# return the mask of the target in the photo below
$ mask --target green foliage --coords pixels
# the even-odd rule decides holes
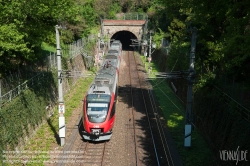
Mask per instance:
[[[227,103],[222,102],[226,100],[224,95],[212,86],[207,86],[202,88],[202,91],[195,93],[195,99],[196,103],[194,108],[196,113],[196,116],[200,118],[201,122],[200,122],[203,127],[203,131],[205,134],[209,134],[210,139],[215,141],[212,141],[216,150],[216,151],[226,149],[235,150],[239,145],[241,149],[250,149],[249,142],[249,136],[250,124],[237,112],[238,108],[235,106],[234,101],[227,100]],[[218,151],[216,155],[220,156]],[[204,100],[206,101],[204,104]]]
[[[29,141],[25,146],[24,149],[26,151],[42,151],[47,152],[45,151],[50,151],[51,145],[54,145],[59,146],[56,137],[58,129],[58,122],[59,124],[58,117],[58,109],[57,107],[53,109],[54,114],[48,120],[47,118],[47,122],[43,123],[36,133]],[[65,95],[65,103],[66,111],[65,115],[66,123],[67,123],[74,112],[76,108],[78,108],[81,106],[84,95],[86,93],[90,83],[92,82],[94,77],[89,77],[91,78],[81,79],[73,86],[75,87],[69,94]],[[34,163],[38,164],[39,165],[45,165],[42,163],[50,158],[49,154],[44,154],[36,153],[31,155],[34,156],[28,160],[27,165],[34,165]],[[19,165],[22,165],[22,162],[20,161]],[[6,163],[6,165],[10,165],[12,164]],[[30,155],[29,153],[28,156]],[[39,156],[42,155],[44,156]]]
[[[116,18],[116,14],[121,11],[121,7],[118,3],[114,3],[110,6],[109,17],[111,19],[115,19]]]
[[[12,70],[20,64],[37,61],[40,57],[37,56],[37,51],[40,51],[41,45],[44,40],[49,43],[53,43],[50,38],[48,38],[51,34],[55,34],[55,30],[54,26],[59,23],[57,22],[63,19],[67,20],[71,20],[76,13],[73,7],[74,3],[70,0],[52,1],[41,2],[40,0],[28,1],[23,1],[13,0],[7,3],[1,1],[0,8],[0,16],[1,14],[0,24],[0,73],[4,73],[11,69]],[[55,41],[54,37],[52,41]]]
[[[189,53],[190,47],[190,43],[182,42],[183,43],[176,42],[172,42],[171,45],[169,54],[167,60],[166,66],[167,66],[169,70],[173,71],[184,70],[188,70],[189,68],[189,59],[190,55]]]
[[[169,86],[166,81],[158,80],[157,79],[150,81],[154,87],[154,93],[160,106],[159,106],[165,118],[167,126],[175,142],[178,151],[181,157],[183,164],[188,166],[199,165],[214,165],[213,157],[211,149],[208,146],[206,142],[197,129],[193,130],[192,135],[192,146],[190,149],[186,149],[183,145],[184,138],[183,135],[183,130],[185,123],[184,119],[185,113],[185,109]],[[153,71],[157,72],[157,66],[154,61],[151,66],[153,67]],[[141,58],[144,62],[144,58],[142,55]]]
[[[176,19],[173,19],[168,28],[168,29],[170,33],[171,41],[175,41],[184,40],[182,39],[186,38],[187,35],[186,30],[186,26],[184,22],[182,20],[178,19],[174,18]]]
[[[81,17],[85,20],[84,21],[85,27],[83,32],[83,36],[88,36],[88,34],[90,34],[91,29],[96,26],[99,22],[97,13],[94,7],[94,1],[89,1],[85,2],[82,6],[81,4],[79,11],[80,10]]]
[[[48,102],[50,99],[50,94],[55,87],[55,84],[52,77],[51,73],[43,73],[47,76],[37,82],[34,82],[32,86],[27,90],[21,93],[20,97],[15,99],[6,106],[1,109],[0,112],[1,123],[0,128],[1,131],[0,136],[0,141],[1,149],[6,149],[8,148],[12,149],[20,142],[20,138],[24,138],[25,135],[29,135],[29,127],[33,129],[40,124],[42,120],[46,117],[47,112],[46,107],[49,103]]]
[[[250,40],[249,21],[250,17],[248,7],[250,6],[250,2],[245,1],[229,2],[224,0],[216,1],[197,1],[199,0],[183,1],[179,2],[171,0],[155,0],[154,6],[156,6],[156,13],[153,21],[156,28],[160,28],[166,32],[169,31],[171,42],[178,41],[180,45],[182,41],[190,41],[187,33],[190,27],[196,26],[198,29],[196,59],[196,67],[198,75],[202,77],[203,75],[211,72],[217,75],[230,74],[242,75],[246,77],[250,70],[247,61],[249,61],[249,48],[247,44]],[[162,25],[160,22],[166,23],[169,29],[166,29],[166,25]]]
[[[48,43],[43,42],[41,46],[41,49],[48,52],[56,52],[56,48],[54,48],[54,47],[47,44]]]
[[[159,49],[163,38],[166,36],[164,32],[159,28],[158,27],[159,32],[156,32],[153,37],[153,41],[155,42],[157,50],[158,49]]]

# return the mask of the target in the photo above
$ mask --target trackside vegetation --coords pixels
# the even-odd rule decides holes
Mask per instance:
[[[34,135],[24,147],[22,151],[31,152],[34,154],[28,154],[28,160],[26,164],[26,165],[30,166],[37,165],[44,165],[44,162],[50,159],[49,154],[45,153],[51,151],[52,144],[53,145],[57,147],[58,147],[58,115],[58,110],[56,106],[52,111],[53,112],[52,116],[51,116],[42,123],[39,128]],[[82,100],[89,87],[90,84],[93,80],[92,76],[88,78],[82,79],[78,80],[78,81],[74,87],[73,91],[72,91],[64,96],[65,98],[65,105],[67,106],[67,110],[65,114],[66,122],[66,124],[75,109],[81,109],[80,107],[82,103]],[[22,165],[23,161],[20,159],[21,157],[17,158],[21,160],[20,161],[15,163],[15,165]],[[33,122],[37,125],[40,121],[38,122]],[[39,151],[39,153],[34,153],[35,151]],[[22,131],[20,128],[17,130]],[[8,163],[5,163],[5,165],[8,165]],[[13,165],[11,164],[9,162],[9,165]],[[32,119],[36,119],[34,118],[32,117]],[[42,112],[41,110],[38,111]],[[25,118],[24,114],[23,117]]]
[[[216,165],[215,159],[212,151],[205,139],[202,137],[200,132],[198,128],[194,128],[192,133],[191,148],[184,148],[184,138],[185,112],[185,108],[181,102],[177,97],[169,85],[166,79],[160,79],[154,78],[150,81],[152,85],[154,93],[156,97],[157,101],[166,121],[166,125],[171,134],[171,135],[175,142],[175,144],[180,155],[183,163],[186,166],[201,165],[205,166]],[[150,76],[151,77],[155,77],[153,74],[159,72],[159,68],[156,61],[151,63],[152,70]],[[144,64],[145,62],[144,56],[140,56]],[[146,66],[149,64],[146,62]]]
[[[21,145],[25,143],[23,142],[27,136],[27,139],[33,132],[42,122],[46,117],[48,113],[46,107],[49,103],[50,99],[55,97],[52,93],[56,88],[55,81],[52,72],[45,72],[42,74],[46,75],[42,79],[38,81],[33,83],[27,90],[21,92],[20,96],[16,98],[5,106],[0,110],[0,129],[1,133],[0,136],[0,147],[1,151],[0,154],[2,154],[3,150],[13,150],[18,144]]]

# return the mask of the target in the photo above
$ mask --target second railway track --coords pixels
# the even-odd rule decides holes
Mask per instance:
[[[139,117],[142,119],[140,126],[145,128],[144,130],[147,134],[147,139],[141,141],[149,143],[147,144],[152,146],[148,147],[153,155],[150,155],[150,159],[143,157],[145,158],[140,157],[140,146],[136,147],[136,157],[140,159],[143,163],[153,165],[174,165],[165,134],[163,128],[165,127],[164,120],[162,121],[160,116],[159,116],[155,100],[149,83],[145,81],[143,73],[141,72],[143,69],[137,61],[138,61],[139,56],[134,55],[134,52],[129,52],[130,71],[131,87],[131,97],[133,101],[132,107],[138,108],[137,110],[133,108],[133,111],[138,111],[132,114],[138,117],[132,118],[135,120],[134,124],[138,123]],[[136,146],[140,144],[136,135],[142,131],[136,129],[138,126],[134,125],[135,128],[135,142]],[[143,109],[140,112],[139,109]],[[137,163],[141,163],[138,160]]]
[[[102,166],[108,166],[110,165],[115,166],[119,165],[124,166],[147,165],[174,165],[169,150],[164,130],[165,128],[165,120],[159,114],[157,105],[152,93],[150,84],[144,79],[145,75],[144,66],[140,63],[139,56],[135,55],[133,51],[123,51],[120,76],[119,77],[118,100],[116,108],[116,119],[111,140],[107,142],[89,142],[83,140],[80,134],[83,128],[81,118],[80,116],[72,129],[71,134],[67,139],[65,146],[61,150],[71,152],[73,158],[64,157],[71,155],[70,153],[66,154],[62,154],[57,158],[58,163],[51,164],[61,166],[76,165],[93,166],[91,165]]]

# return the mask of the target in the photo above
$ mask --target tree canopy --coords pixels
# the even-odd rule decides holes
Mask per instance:
[[[196,68],[199,74],[202,75],[211,73],[216,75],[229,74],[239,77],[246,77],[250,71],[249,63],[250,63],[249,45],[250,35],[250,11],[248,10],[250,7],[250,2],[246,0],[237,1],[215,0],[184,0],[180,1],[168,0],[155,0],[154,7],[155,13],[152,17],[155,23],[155,26],[170,34],[170,39],[173,44],[180,45],[176,46],[172,48],[177,48],[182,46],[186,48],[185,42],[190,42],[190,38],[186,38],[190,35],[189,29],[196,26],[198,30],[196,56]],[[161,23],[165,19],[165,25]],[[176,52],[172,52],[173,57]],[[184,53],[182,56],[186,56]]]
[[[38,52],[42,42],[44,42],[55,45],[55,25],[65,21],[67,29],[61,38],[65,43],[69,43],[76,39],[89,34],[92,28],[100,26],[100,20],[103,18],[115,18],[116,14],[120,12],[146,12],[149,17],[149,28],[156,30],[156,35],[168,38],[176,50],[172,52],[173,57],[187,56],[186,54],[175,56],[178,52],[182,52],[188,48],[190,41],[190,28],[195,26],[198,30],[196,57],[196,66],[197,72],[201,75],[210,73],[217,74],[229,74],[246,77],[250,71],[249,62],[249,54],[250,30],[249,26],[250,16],[249,12],[250,2],[246,0],[237,1],[215,0],[184,0],[180,1],[170,0],[124,0],[61,0],[45,1],[37,0],[25,1],[14,0],[10,1],[0,1],[0,8],[0,72],[3,73],[17,65],[35,61],[39,58]],[[182,61],[177,61],[181,63],[175,66],[181,66]]]
[[[36,53],[36,50],[40,48],[43,41],[50,43],[54,43],[52,39],[52,34],[55,34],[55,25],[61,20],[66,20],[73,21],[77,13],[74,4],[71,0],[65,0],[43,1],[39,0],[23,1],[16,0],[6,1],[5,0],[0,2],[0,16],[1,14],[0,23],[0,68],[1,68],[0,72],[3,73],[11,69],[15,68],[16,65],[21,65],[30,61],[34,61],[39,58]]]

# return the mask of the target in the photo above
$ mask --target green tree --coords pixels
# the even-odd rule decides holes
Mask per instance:
[[[4,73],[11,69],[13,70],[16,66],[35,61],[40,58],[37,53],[43,41],[47,41],[50,43],[55,43],[55,39],[50,38],[51,34],[55,34],[55,30],[54,26],[61,20],[72,20],[77,13],[74,7],[74,3],[69,0],[65,0],[47,1],[41,2],[40,0],[26,1],[13,0],[6,2],[1,2],[0,5],[0,36],[1,40],[0,45],[0,73]]]

